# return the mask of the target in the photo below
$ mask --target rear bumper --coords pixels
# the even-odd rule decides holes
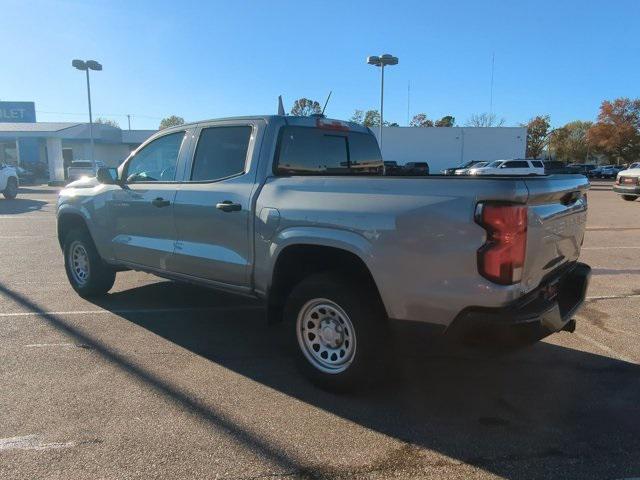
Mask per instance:
[[[613,191],[620,194],[635,195],[640,195],[640,186],[628,185],[629,186],[621,185],[614,185],[613,187]]]
[[[493,308],[481,307],[468,307],[458,314],[447,331],[448,335],[467,338],[472,338],[493,343],[529,342],[538,340],[552,333],[562,330],[572,318],[584,301],[592,268],[582,263],[573,263],[548,277],[536,289],[512,303],[502,307]]]

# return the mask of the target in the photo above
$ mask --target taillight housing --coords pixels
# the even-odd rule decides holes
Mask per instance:
[[[477,251],[478,271],[482,276],[495,283],[503,285],[512,285],[520,282],[522,278],[526,254],[528,211],[526,206],[515,204],[491,203],[478,203],[476,210],[475,221],[487,231],[486,243]]]

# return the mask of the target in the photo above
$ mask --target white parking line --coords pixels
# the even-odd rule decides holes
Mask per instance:
[[[5,450],[17,449],[26,450],[43,450],[64,448],[73,447],[76,442],[67,442],[59,443],[61,442],[47,443],[43,442],[37,435],[26,435],[0,439],[0,451]]]
[[[54,220],[56,219],[55,215],[0,215],[0,220],[32,220],[37,219],[35,220],[49,219]]]
[[[260,310],[264,308],[260,306],[234,306],[232,307],[205,307],[169,308],[147,309],[121,309],[107,310],[103,309],[89,310],[59,311],[41,311],[19,312],[4,312],[0,313],[0,318],[15,317],[40,316],[86,315],[91,314],[129,314],[134,313],[149,314],[197,312],[219,311],[240,310]]]
[[[607,246],[602,246],[598,247],[582,247],[581,250],[610,250],[629,249],[640,249],[640,246],[617,246],[613,247]]]
[[[0,236],[0,240],[3,239],[13,239],[32,238],[54,238],[57,236],[55,235],[14,235],[12,236]]]
[[[620,360],[630,363],[638,363],[638,362],[618,352],[604,344],[586,335],[574,331],[574,335],[592,345],[606,352],[612,356]]]
[[[621,294],[619,295],[612,295],[592,296],[588,296],[587,295],[586,300],[600,300],[615,299],[636,298],[640,298],[640,294]]]

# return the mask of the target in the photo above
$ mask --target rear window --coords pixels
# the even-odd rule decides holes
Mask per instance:
[[[531,161],[532,165],[537,168],[544,168],[544,166],[543,162],[539,161]]]
[[[277,174],[314,175],[383,175],[383,163],[376,139],[372,135],[358,132],[346,132],[307,127],[286,126],[282,130],[276,168]]]

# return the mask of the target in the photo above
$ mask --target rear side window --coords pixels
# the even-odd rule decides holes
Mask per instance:
[[[533,167],[538,168],[544,168],[544,164],[540,161],[533,161],[531,162],[533,166]]]
[[[191,181],[213,181],[239,174],[244,173],[250,137],[253,129],[249,126],[232,126],[228,127],[214,127],[202,129],[196,150],[191,177]]]
[[[502,165],[503,168],[529,168],[529,166],[527,161],[509,161]]]
[[[372,135],[355,132],[346,132],[326,130],[317,128],[288,126],[282,129],[278,156],[275,171],[280,174],[313,175],[338,175],[383,174],[383,164],[376,140]]]

